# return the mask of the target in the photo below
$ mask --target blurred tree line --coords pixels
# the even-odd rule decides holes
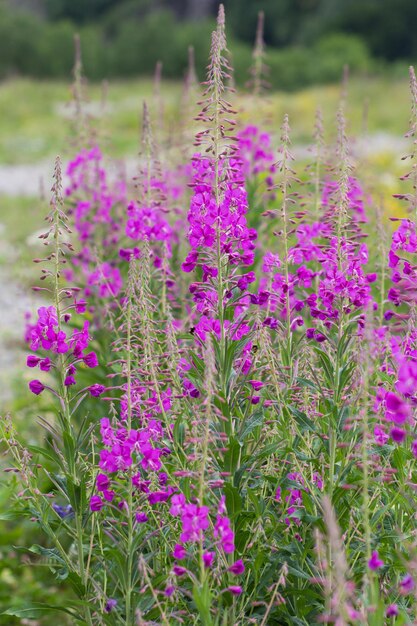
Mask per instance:
[[[203,78],[218,0],[0,0],[0,78],[18,74],[46,78],[69,77],[73,62],[73,33],[80,32],[85,70],[90,80],[151,74],[158,60],[163,61],[163,75],[168,78],[182,77],[187,61],[188,45],[194,46],[198,74]],[[238,84],[247,81],[258,11],[265,11],[265,38],[268,53],[267,62],[271,68],[270,81],[275,88],[293,89],[316,82],[337,81],[345,63],[354,71],[369,73],[389,63],[417,60],[417,0],[225,0],[229,40]]]

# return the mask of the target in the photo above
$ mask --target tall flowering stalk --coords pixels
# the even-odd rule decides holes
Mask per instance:
[[[259,97],[262,93],[269,85],[265,78],[268,74],[269,70],[265,62],[266,53],[265,55],[264,30],[264,21],[265,17],[263,11],[259,11],[258,17],[255,42],[252,55],[253,59],[253,64],[250,69],[251,79],[248,86],[252,87],[252,92],[254,96]]]
[[[213,169],[214,178],[213,183],[214,200],[216,207],[219,207],[225,182],[225,173],[223,173],[223,180],[221,180],[221,157],[223,164],[227,167],[228,154],[224,152],[224,142],[227,130],[224,125],[223,120],[226,114],[231,114],[230,104],[223,98],[225,87],[225,80],[230,70],[224,55],[226,49],[225,22],[223,5],[220,5],[216,30],[212,34],[212,38],[207,83],[207,88],[203,95],[206,99],[203,110],[198,117],[199,121],[203,121],[212,125],[207,130],[197,134],[196,145],[200,146],[209,141],[205,151],[213,157],[209,164]],[[224,309],[223,264],[221,244],[221,221],[217,219],[214,225],[216,242],[216,257],[218,290],[217,294],[218,308],[218,314],[221,330],[221,349],[224,360],[225,339],[224,334]]]
[[[88,457],[88,421],[79,418],[81,402],[88,394],[97,395],[102,391],[94,386],[76,391],[78,373],[84,368],[96,368],[99,362],[94,351],[86,352],[90,344],[89,324],[86,319],[81,328],[74,326],[71,334],[65,327],[74,315],[84,315],[86,306],[74,299],[78,289],[62,285],[62,271],[73,247],[66,239],[70,234],[68,219],[63,207],[61,161],[57,158],[55,164],[51,209],[47,219],[50,228],[40,237],[51,250],[45,259],[36,259],[36,263],[46,263],[41,279],[50,285],[36,289],[53,297],[54,305],[39,307],[37,322],[30,327],[28,338],[32,353],[26,358],[29,369],[39,368],[43,376],[50,378],[52,382],[35,379],[29,382],[30,391],[37,396],[44,392],[50,393],[57,401],[56,421],[51,422],[41,417],[41,422],[51,440],[49,445],[26,451],[17,441],[12,429],[8,427],[2,434],[10,447],[23,481],[23,497],[30,515],[54,547],[50,549],[39,546],[35,553],[46,556],[52,569],[63,568],[61,574],[67,578],[81,602],[80,608],[68,609],[68,613],[90,625],[93,621],[90,599],[93,589],[89,571],[92,541],[94,531],[86,511],[86,501],[91,479]],[[40,488],[42,471],[50,481],[52,493],[44,493]],[[37,458],[49,461],[44,466],[36,462]]]

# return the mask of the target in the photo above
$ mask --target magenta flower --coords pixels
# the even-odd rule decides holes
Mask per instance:
[[[59,330],[58,324],[57,313],[55,307],[52,306],[48,307],[40,307],[38,310],[38,319],[36,324],[30,329],[30,346],[32,350],[37,350],[41,348],[57,353],[65,353],[69,351],[69,346],[66,340],[66,334]]]
[[[380,427],[379,426],[375,426],[374,430],[374,434],[375,442],[379,445],[381,446],[386,444],[389,438],[389,435]]]
[[[29,382],[29,387],[30,391],[36,395],[40,395],[44,390],[45,389],[45,385],[43,385],[41,381],[37,380],[33,380]]]
[[[181,541],[184,542],[190,541],[191,542],[196,542],[200,541],[204,533],[203,531],[207,529],[209,525],[209,517],[208,519],[209,509],[207,506],[198,506],[194,504],[185,504],[181,516],[182,526]]]
[[[110,481],[108,477],[104,474],[98,474],[96,480],[96,484],[97,488],[99,491],[103,491],[107,489],[110,485]]]
[[[377,551],[373,551],[371,557],[368,562],[368,567],[373,571],[374,571],[384,566],[384,562],[380,558]]]
[[[105,390],[107,388],[103,385],[99,384],[93,384],[92,386],[88,387],[89,393],[90,391],[91,396],[97,397],[101,395]]]
[[[215,557],[215,553],[211,551],[207,551],[205,552],[204,552],[202,557],[205,568],[210,568],[213,564]]]
[[[34,355],[29,355],[27,356],[27,360],[26,362],[28,367],[32,368],[36,367],[41,360],[41,358]]]
[[[185,497],[183,494],[176,494],[172,496],[171,501],[170,514],[174,516],[179,516],[182,512],[184,508],[186,502]]]
[[[100,496],[96,495],[95,495],[91,497],[90,502],[90,509],[92,512],[96,512],[101,510],[102,509],[104,504]]]
[[[177,560],[182,560],[186,558],[187,554],[187,553],[184,547],[180,544],[176,544],[173,551],[173,557]]]
[[[391,392],[388,392],[385,397],[385,402],[387,410],[386,415],[387,419],[391,420],[397,424],[403,424],[408,418],[410,414],[410,409],[408,405],[400,398],[395,394]]]
[[[406,436],[406,431],[398,427],[393,427],[390,431],[390,435],[393,440],[397,443],[402,443],[404,440]]]
[[[242,587],[239,585],[231,585],[226,589],[234,595],[240,595],[243,591]]]
[[[95,352],[91,352],[86,355],[83,358],[84,363],[90,368],[94,368],[98,366],[98,360],[97,356]]]
[[[406,595],[410,593],[414,590],[414,585],[415,587],[414,581],[411,575],[410,574],[406,574],[402,579],[400,582],[400,592],[402,595]]]
[[[399,612],[398,605],[396,604],[391,604],[387,607],[386,612],[386,616],[389,617],[393,617],[398,616]]]
[[[102,298],[111,298],[119,295],[123,285],[121,273],[118,268],[113,266],[106,262],[105,262],[96,270],[91,273],[88,278],[88,286],[98,286],[98,295]]]
[[[166,587],[164,591],[164,595],[167,597],[171,597],[175,591],[175,587],[171,585],[170,585]]]
[[[216,521],[214,531],[214,535],[219,541],[220,545],[226,553],[233,553],[235,548],[234,543],[234,534],[232,530],[229,518],[223,515],[219,515]]]
[[[115,599],[109,598],[106,603],[104,609],[105,613],[110,613],[117,605],[117,600]]]
[[[50,371],[52,364],[51,365],[51,360],[47,357],[41,360],[40,359],[39,366],[40,370],[48,372],[49,371]]]
[[[229,569],[227,570],[236,575],[240,575],[240,574],[244,573],[245,569],[244,562],[240,559],[239,559],[228,568]]]
[[[181,576],[182,576],[187,572],[186,568],[176,565],[175,565],[172,570],[175,575],[180,577]]]

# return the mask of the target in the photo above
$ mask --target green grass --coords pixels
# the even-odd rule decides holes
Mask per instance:
[[[35,282],[40,269],[32,262],[34,257],[39,256],[43,251],[41,246],[32,235],[44,227],[43,218],[48,211],[48,202],[43,202],[38,198],[0,195],[0,221],[2,228],[0,235],[0,265],[8,266],[11,276],[19,282],[29,285]]]
[[[64,156],[71,153],[72,121],[62,113],[71,99],[70,84],[29,80],[9,80],[0,86],[0,164],[36,163],[44,159],[51,159],[58,153]],[[289,113],[291,125],[296,129],[293,138],[295,142],[307,142],[311,136],[315,110],[319,105],[323,111],[326,128],[331,135],[334,130],[334,114],[340,95],[340,85],[312,87],[293,94],[274,92],[260,104],[247,95],[239,95],[234,104],[243,112],[242,121],[254,122],[278,130],[284,113]],[[369,108],[368,127],[371,132],[382,131],[401,136],[405,131],[409,114],[409,101],[407,77],[402,80],[384,79],[354,79],[350,82],[348,101],[350,129],[354,134],[362,129],[364,104]],[[153,88],[151,80],[136,80],[110,83],[108,90],[108,112],[97,120],[98,132],[109,142],[111,155],[118,156],[135,153],[138,149],[138,120],[144,99],[152,106]],[[181,87],[179,83],[165,82],[162,88],[163,98],[169,124],[175,129],[174,119],[180,103]],[[100,111],[102,89],[101,85],[91,85],[87,90],[95,112]]]

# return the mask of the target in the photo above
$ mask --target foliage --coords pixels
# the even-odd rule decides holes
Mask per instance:
[[[188,46],[194,46],[197,72],[203,76],[208,52],[207,42],[212,28],[210,17],[196,21],[187,20],[180,6],[162,3],[157,9],[147,2],[114,4],[105,0],[93,3],[50,3],[50,22],[34,14],[18,10],[12,11],[2,4],[0,9],[0,77],[19,75],[47,78],[68,76],[71,68],[74,32],[80,33],[84,54],[85,71],[92,80],[153,74],[157,62],[163,62],[163,75],[170,79],[182,77],[186,68]],[[263,7],[245,1],[244,10],[239,0],[230,0],[230,47],[237,70],[236,79],[240,86],[246,85],[248,78],[239,68],[247,68],[254,37],[257,13],[260,7],[266,12],[264,32],[270,65],[277,71],[271,72],[271,84],[275,89],[294,90],[306,85],[337,80],[344,65],[349,65],[352,72],[375,71],[384,66],[382,62],[375,63],[375,58],[382,59],[386,40],[399,51],[389,51],[389,60],[410,59],[415,53],[412,41],[408,39],[407,20],[403,18],[404,12],[394,9],[387,0],[386,12],[380,9],[380,4],[371,0],[359,9],[369,11],[369,20],[358,20],[357,15],[362,15],[354,2],[340,3],[328,7],[326,2],[265,2]],[[409,13],[409,24],[413,18],[412,3],[402,0]],[[378,23],[378,28],[358,27],[369,22]]]

